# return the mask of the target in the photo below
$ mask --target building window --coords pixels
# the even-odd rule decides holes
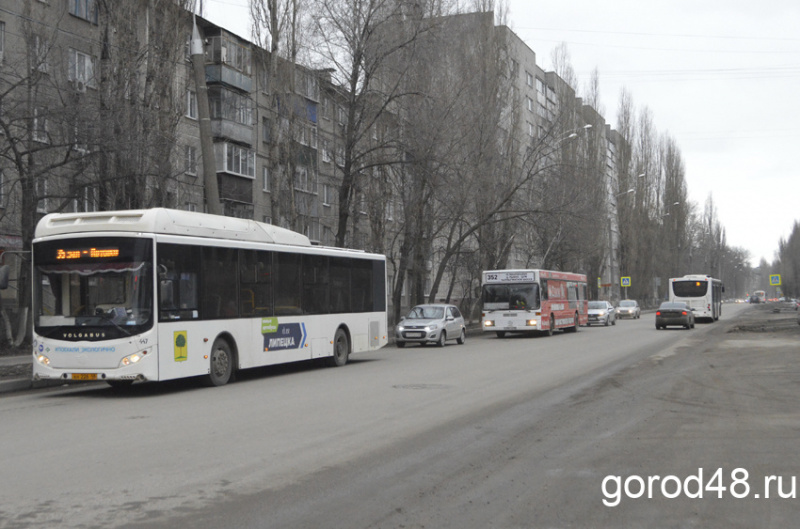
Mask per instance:
[[[195,92],[191,90],[187,90],[187,107],[186,116],[192,119],[196,120],[198,116],[197,97]]]
[[[98,23],[98,9],[95,0],[68,0],[70,14],[96,24]]]
[[[215,143],[215,155],[217,167],[217,171],[224,171],[253,179],[255,178],[255,156],[254,151],[238,145],[229,143]]]
[[[87,135],[84,131],[82,126],[76,123],[72,130],[72,146],[73,150],[82,155],[88,154],[89,150],[87,140]]]
[[[533,87],[533,75],[528,72],[526,72],[526,82],[527,86],[532,87]]]
[[[262,119],[262,140],[265,144],[270,142],[270,132],[271,122],[268,118],[264,117]]]
[[[333,204],[334,196],[334,189],[332,185],[324,184],[322,188],[322,204],[325,206],[330,206]]]
[[[322,153],[322,161],[326,163],[329,163],[331,159],[328,141],[323,139],[324,140],[319,140],[321,141]]]
[[[185,205],[185,210],[187,211],[196,212],[197,210],[197,205],[194,203],[190,202],[186,202]]]
[[[77,82],[82,83],[86,86],[95,87],[94,66],[94,61],[91,56],[71,48],[69,49],[69,64],[68,79],[73,82]]]
[[[0,22],[0,62],[4,61],[3,60],[4,49],[5,37],[5,22],[1,21]]]
[[[321,108],[321,116],[323,119],[330,120],[331,116],[331,105],[329,97],[323,97],[320,104]]]
[[[197,174],[197,151],[196,147],[192,146],[185,146],[185,173],[194,176],[198,175]]]
[[[40,72],[47,73],[49,69],[48,64],[48,44],[42,36],[34,35],[31,51],[35,69]]]
[[[34,108],[33,127],[33,140],[39,142],[48,143],[48,125],[44,109],[40,108]]]
[[[85,186],[80,192],[80,197],[73,201],[74,212],[92,212],[98,210],[98,197],[99,195],[98,188],[91,186]]]
[[[308,192],[315,193],[317,192],[317,184],[312,171],[305,167],[296,167],[295,172],[295,189]]]
[[[223,119],[249,126],[253,126],[253,108],[252,101],[249,97],[218,87],[212,87],[209,91],[209,95],[210,115],[211,119]]]
[[[47,208],[48,204],[47,193],[48,183],[45,177],[41,177],[35,181],[35,192],[37,199],[37,212],[43,213],[47,213]]]
[[[265,192],[270,192],[270,177],[269,168],[265,165],[262,169],[262,190]]]
[[[2,170],[0,168],[0,207],[5,207],[5,199],[6,191],[5,187],[6,185],[5,176]]]
[[[533,101],[530,97],[526,97],[526,107],[528,111],[533,112],[534,108],[533,107]]]

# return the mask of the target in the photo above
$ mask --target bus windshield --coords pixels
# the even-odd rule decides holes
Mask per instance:
[[[540,296],[539,285],[535,283],[527,283],[523,284],[487,284],[483,286],[483,306],[484,310],[535,310],[540,308]]]
[[[675,297],[685,298],[702,297],[707,295],[709,281],[687,280],[682,281],[676,281],[672,282],[672,288]]]
[[[41,242],[34,245],[34,279],[35,291],[33,313],[36,332],[42,335],[78,340],[97,340],[131,335],[150,328],[153,324],[152,267],[152,241],[147,239],[110,240],[103,238],[61,240],[57,242]]]

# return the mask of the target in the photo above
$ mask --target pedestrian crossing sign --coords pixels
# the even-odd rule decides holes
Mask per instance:
[[[781,284],[781,278],[780,274],[773,274],[775,275],[770,275],[769,278],[770,286],[780,286]]]
[[[631,285],[631,277],[621,277],[620,279],[620,283],[622,287],[630,287]]]

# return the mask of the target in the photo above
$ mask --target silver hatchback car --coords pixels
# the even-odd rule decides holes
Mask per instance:
[[[427,343],[433,343],[443,348],[447,340],[455,339],[459,345],[465,343],[466,337],[466,329],[463,316],[455,305],[445,304],[426,304],[413,307],[406,316],[402,317],[395,330],[396,347],[404,347],[406,343],[419,343],[423,345]]]

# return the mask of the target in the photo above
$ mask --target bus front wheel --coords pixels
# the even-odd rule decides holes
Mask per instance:
[[[547,336],[552,336],[554,332],[555,328],[555,319],[553,314],[551,314],[550,317],[550,323],[549,328],[546,332]]]
[[[209,360],[209,372],[205,381],[208,386],[221,386],[227,384],[232,377],[234,365],[234,357],[229,343],[224,338],[217,338],[212,347]]]
[[[332,367],[339,367],[344,366],[347,362],[349,357],[350,349],[348,337],[344,330],[340,328],[336,332],[333,345],[333,356],[328,358],[328,365]]]

